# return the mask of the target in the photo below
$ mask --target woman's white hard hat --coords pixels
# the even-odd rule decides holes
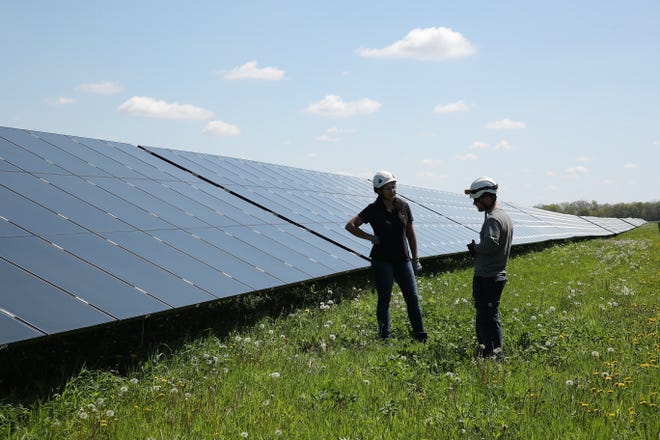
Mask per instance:
[[[374,189],[379,189],[388,183],[392,182],[396,182],[396,180],[392,173],[388,171],[378,171],[374,176],[372,180]]]

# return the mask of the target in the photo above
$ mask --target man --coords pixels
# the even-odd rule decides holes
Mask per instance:
[[[495,357],[501,359],[503,338],[499,315],[499,306],[501,295],[507,280],[506,269],[511,247],[513,230],[511,219],[497,203],[497,196],[498,184],[491,177],[479,177],[471,184],[470,188],[465,190],[465,194],[470,196],[479,212],[484,212],[484,222],[481,229],[479,244],[474,241],[467,245],[469,252],[475,258],[473,284],[473,298],[476,311],[475,323],[476,333],[479,345],[478,355],[485,358]]]

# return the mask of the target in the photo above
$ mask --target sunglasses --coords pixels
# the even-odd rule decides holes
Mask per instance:
[[[476,189],[465,189],[464,192],[466,195],[475,194],[481,191],[486,190],[496,190],[498,189],[498,185],[495,185],[491,186],[483,187]]]

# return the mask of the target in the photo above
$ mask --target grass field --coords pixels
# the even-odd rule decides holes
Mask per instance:
[[[280,317],[265,317],[252,326],[221,335],[212,333],[168,350],[155,351],[128,372],[85,369],[67,381],[61,392],[24,404],[5,398],[0,405],[0,437],[11,439],[257,439],[285,438],[308,439],[660,439],[660,234],[655,223],[615,237],[557,244],[542,250],[519,253],[509,263],[509,280],[501,305],[506,361],[475,360],[474,311],[471,302],[471,269],[463,268],[423,274],[418,280],[429,341],[423,345],[410,338],[403,300],[398,292],[392,305],[393,338],[389,346],[376,339],[375,294],[363,285],[347,286],[343,292],[314,292],[324,300]]]

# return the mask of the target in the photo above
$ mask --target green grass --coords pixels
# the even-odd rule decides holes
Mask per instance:
[[[392,305],[393,340],[390,346],[377,341],[374,321],[375,295],[369,288],[348,287],[346,292],[317,292],[320,296],[349,298],[342,301],[320,303],[277,318],[265,317],[252,326],[224,336],[206,335],[171,351],[156,352],[129,373],[84,370],[67,382],[62,392],[25,405],[6,400],[0,406],[0,437],[12,439],[255,439],[284,438],[319,439],[478,439],[483,438],[536,439],[658,439],[660,435],[660,306],[659,301],[660,235],[654,223],[616,237],[552,245],[544,250],[519,254],[509,262],[510,281],[505,289],[501,307],[507,361],[474,360],[475,343],[471,297],[471,268],[421,275],[419,285],[429,342],[416,344],[409,335],[404,303],[398,293]]]

